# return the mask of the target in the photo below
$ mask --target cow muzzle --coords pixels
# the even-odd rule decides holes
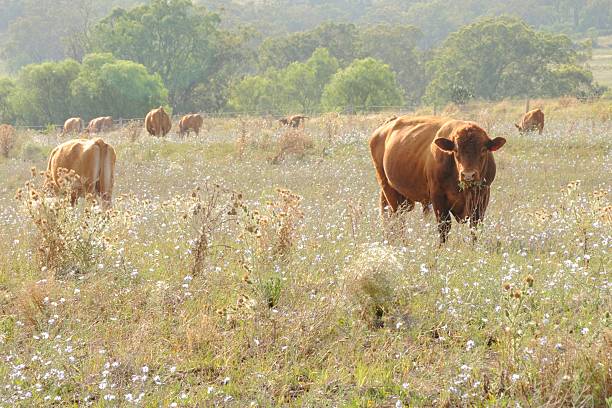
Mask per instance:
[[[473,182],[478,180],[478,174],[476,171],[470,170],[465,170],[460,173],[461,181],[466,182]]]

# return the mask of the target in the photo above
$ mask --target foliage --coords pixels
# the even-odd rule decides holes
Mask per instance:
[[[76,79],[71,84],[72,95],[81,115],[85,117],[93,117],[107,115],[117,118],[122,117],[130,118],[143,117],[150,109],[167,103],[167,93],[159,76],[149,74],[144,66],[130,61],[114,59],[111,54],[90,54],[84,59],[81,71]]]
[[[436,52],[429,66],[433,80],[427,87],[427,101],[444,104],[449,101],[463,103],[466,96],[492,100],[510,97],[519,97],[545,95],[557,96],[567,93],[572,93],[581,86],[590,86],[592,80],[586,72],[575,65],[576,54],[569,39],[565,36],[548,34],[534,30],[519,20],[507,17],[485,19],[465,27],[450,36]],[[557,84],[555,80],[560,75],[564,80],[562,84]],[[568,69],[575,73],[580,75],[568,75]]]
[[[11,98],[15,113],[21,121],[28,124],[43,125],[51,123],[59,124],[74,114],[70,89],[70,84],[78,75],[80,71],[80,66],[76,61],[68,59],[60,62],[48,62],[40,64],[32,64],[21,69],[16,81],[16,88]]]
[[[423,36],[423,32],[415,26],[399,24],[395,25],[381,24],[368,27],[360,31],[360,48],[359,52],[362,57],[372,57],[382,61],[389,66],[396,73],[398,83],[402,89],[406,101],[415,104],[419,103],[424,92],[428,81],[424,62],[425,54],[417,49],[417,45]]]
[[[231,100],[233,107],[240,111],[247,112],[282,112],[286,113],[295,111],[306,112],[312,112],[318,109],[324,88],[331,78],[338,70],[338,61],[324,48],[318,48],[306,62],[294,62],[282,70],[270,69],[262,75],[250,76],[246,77],[234,87]]]
[[[395,75],[388,65],[372,58],[368,58],[360,60],[356,60],[347,68],[336,73],[323,92],[322,104],[325,109],[336,110],[348,107],[357,111],[367,111],[374,107],[395,106],[402,104],[402,95],[397,83]]]
[[[139,6],[130,10],[116,9],[107,17],[98,23],[92,33],[92,49],[96,51],[111,52],[114,56],[142,64],[151,72],[159,74],[168,90],[170,104],[178,111],[192,110],[194,106],[193,102],[196,93],[202,94],[202,90],[195,91],[201,84],[216,83],[227,85],[228,77],[240,69],[244,59],[240,48],[241,38],[221,30],[219,16],[193,4],[190,0],[154,0],[149,4]],[[223,98],[225,87],[213,88],[216,98]],[[206,109],[212,106],[199,106]]]
[[[284,36],[274,37],[266,39],[258,49],[258,61],[260,70],[265,70],[271,67],[278,68],[283,68],[293,62],[306,60],[314,53],[317,48],[327,48],[332,56],[337,59],[342,66],[348,65],[358,55],[358,31],[356,26],[352,24],[326,22],[309,31],[300,32]]]
[[[15,83],[12,79],[5,77],[0,77],[0,123],[6,123],[13,122],[15,116],[13,107],[10,98],[15,89]]]
[[[77,60],[81,60],[85,53],[88,45],[90,31],[95,21],[121,0],[98,1],[94,0],[9,0],[0,4],[0,16],[5,17],[3,7],[6,7],[6,20],[5,24],[0,20],[0,33],[2,25],[6,27],[5,41],[1,49],[1,53],[6,59],[9,68],[15,72],[21,67],[28,64],[70,58]]]

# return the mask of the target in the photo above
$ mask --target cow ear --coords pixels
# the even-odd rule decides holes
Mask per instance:
[[[437,147],[446,152],[453,152],[455,148],[455,145],[453,141],[445,138],[438,138],[434,140],[434,142]]]
[[[495,137],[497,138],[491,140],[487,142],[487,146],[488,150],[492,151],[492,152],[497,150],[501,148],[506,142],[506,139],[502,137]]]

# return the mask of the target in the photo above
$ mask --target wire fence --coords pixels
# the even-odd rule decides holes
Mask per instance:
[[[403,105],[399,106],[348,106],[336,112],[343,115],[366,114],[371,114],[385,112],[391,112],[401,114],[410,112],[417,108],[417,106],[411,105]],[[208,112],[204,111],[196,112],[206,118],[229,118],[255,116],[264,116],[278,118],[286,117],[288,113],[280,111],[260,110],[255,110],[251,111],[212,111]],[[62,130],[65,124],[30,125],[22,124],[13,126],[18,129],[39,130]],[[126,124],[132,122],[144,122],[144,117],[138,118],[113,118],[113,124],[122,127]],[[331,112],[322,110],[309,110],[304,112],[305,115],[318,116]],[[181,118],[184,114],[176,114],[171,117],[175,121]]]

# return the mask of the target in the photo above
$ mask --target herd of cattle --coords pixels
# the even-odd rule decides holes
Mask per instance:
[[[93,118],[89,123],[87,127],[83,127],[83,120],[79,117],[70,118],[65,121],[61,135],[85,133],[93,134],[111,130],[113,126],[113,120],[111,116]],[[153,136],[166,136],[170,131],[172,126],[170,117],[166,112],[162,106],[152,110],[145,117],[144,125],[148,133]],[[203,124],[203,117],[199,114],[187,114],[182,117],[178,124],[179,136],[189,136],[190,131],[194,131],[197,136]],[[277,120],[281,125],[299,128],[308,117],[303,115],[293,115]]]
[[[496,168],[493,152],[498,150],[507,142],[503,137],[490,138],[485,130],[474,122],[434,116],[411,116],[407,115],[388,119],[374,131],[369,140],[370,151],[380,189],[380,206],[382,215],[403,211],[411,211],[417,202],[422,205],[424,213],[428,213],[432,207],[436,217],[441,244],[445,242],[451,226],[451,215],[459,222],[469,222],[475,240],[475,230],[485,213],[490,198],[490,187],[495,178]],[[47,169],[47,181],[58,191],[61,175],[67,171],[73,171],[78,177],[72,188],[72,204],[80,197],[90,194],[100,198],[102,208],[108,208],[111,204],[116,156],[114,148],[100,138],[88,139],[73,139],[58,145],[50,154]],[[145,119],[145,128],[151,135],[164,136],[170,131],[171,123],[168,114],[160,107],[149,112]],[[544,114],[539,108],[525,114],[520,123],[515,125],[521,133],[533,131],[543,132]],[[179,123],[179,134],[185,134],[192,130],[197,134],[202,126],[202,117],[197,114],[183,116]],[[105,117],[92,120],[87,128],[90,133],[100,132],[112,126],[112,118]],[[282,125],[299,127],[307,117],[300,114],[279,120]],[[64,133],[74,130],[73,126],[83,123],[79,118],[72,118],[65,122]]]

